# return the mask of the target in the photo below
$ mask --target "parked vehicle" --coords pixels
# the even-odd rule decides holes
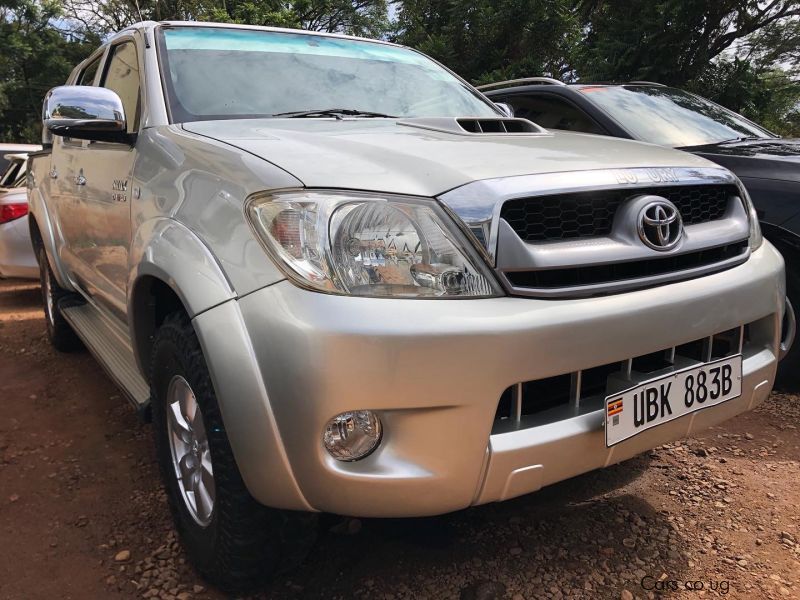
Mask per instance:
[[[26,166],[27,154],[4,154],[3,159],[7,167],[0,177],[0,278],[18,277],[38,279],[39,275],[38,265],[31,241],[28,219],[28,205],[26,189]],[[40,150],[42,147],[30,146],[30,150]]]
[[[800,140],[781,138],[742,116],[695,94],[656,83],[636,82],[625,84],[565,84],[553,79],[538,77],[491,84],[480,87],[492,100],[510,105],[515,115],[532,120],[544,127],[632,139],[677,148],[702,156],[733,171],[745,185],[755,205],[764,236],[778,248],[786,260],[788,296],[795,306],[800,305]],[[780,379],[793,386],[800,386],[800,344],[787,355],[780,372]],[[787,321],[783,327],[790,328],[793,322]]]
[[[173,516],[187,553],[202,574],[225,589],[243,589],[301,558],[314,538],[314,512],[391,518],[433,515],[515,497],[693,433],[761,404],[772,386],[780,350],[780,324],[785,310],[783,259],[762,237],[748,195],[729,171],[692,154],[628,141],[547,131],[526,120],[507,118],[470,85],[419,52],[388,43],[336,35],[232,25],[145,22],[127,29],[107,41],[44,99],[44,127],[52,136],[52,151],[33,156],[30,195],[49,337],[57,349],[73,349],[79,336],[142,413],[152,415],[160,463]]]
[[[27,144],[5,143],[0,143],[0,173],[5,173],[8,166],[9,159],[5,155],[19,153],[31,153],[41,148],[37,145]]]

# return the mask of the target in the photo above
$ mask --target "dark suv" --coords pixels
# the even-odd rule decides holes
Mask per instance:
[[[678,89],[651,82],[634,82],[622,84],[567,84],[544,76],[488,84],[478,88],[495,102],[509,105],[515,116],[531,120],[546,128],[626,138],[681,149],[704,157],[730,169],[743,181],[756,206],[764,235],[781,251],[786,261],[787,291],[795,306],[800,305],[800,139],[783,139],[740,115],[697,95]],[[800,343],[788,353],[785,366],[781,370],[781,378],[785,383],[800,384]],[[793,328],[793,323],[787,321],[785,328]]]

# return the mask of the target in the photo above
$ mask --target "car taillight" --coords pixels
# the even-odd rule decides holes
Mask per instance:
[[[0,224],[15,220],[28,214],[28,205],[26,201],[25,203],[15,203],[0,205]]]

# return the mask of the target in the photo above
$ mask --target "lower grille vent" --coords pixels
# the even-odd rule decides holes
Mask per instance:
[[[761,331],[762,322],[771,321],[770,317],[677,346],[626,360],[542,379],[518,383],[505,389],[498,403],[492,433],[496,434],[543,425],[601,409],[606,396],[622,388],[630,387],[633,382],[641,382],[685,367],[742,353],[746,354],[764,340],[753,340],[753,331]]]

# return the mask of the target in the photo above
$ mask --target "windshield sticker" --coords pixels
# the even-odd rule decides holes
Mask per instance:
[[[376,42],[337,38],[318,35],[250,30],[241,30],[230,28],[185,27],[164,30],[167,50],[201,50],[300,54],[330,56],[406,63],[430,68],[430,61],[422,55],[410,50]]]

